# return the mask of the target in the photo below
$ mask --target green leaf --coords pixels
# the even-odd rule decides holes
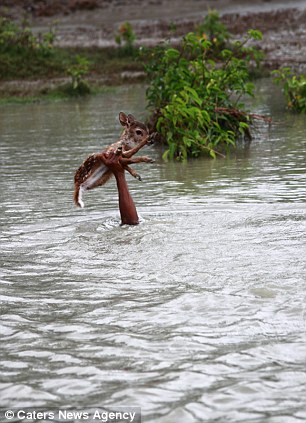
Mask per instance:
[[[258,30],[250,29],[251,30],[247,30],[249,31],[247,32],[249,36],[255,40],[262,40],[263,36],[262,32]]]
[[[202,101],[199,96],[196,90],[193,88],[186,86],[185,89],[187,91],[193,96],[191,97],[194,102],[195,102],[200,106],[202,105]]]
[[[173,143],[172,142],[169,146],[169,158],[172,159],[174,158],[175,153],[176,149],[176,145]]]
[[[210,149],[209,152],[210,156],[214,159],[216,159],[216,155],[214,150]]]
[[[162,158],[164,161],[168,161],[169,157],[169,149],[165,150],[166,151],[162,154]]]
[[[166,50],[165,55],[167,58],[171,59],[175,59],[179,57],[180,53],[177,49],[171,48],[170,48]]]

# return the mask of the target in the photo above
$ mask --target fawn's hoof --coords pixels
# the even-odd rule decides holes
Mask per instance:
[[[142,179],[140,175],[138,174],[136,174],[135,177],[138,181],[142,181]]]

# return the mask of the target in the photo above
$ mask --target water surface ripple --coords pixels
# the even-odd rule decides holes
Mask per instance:
[[[185,164],[160,162],[158,149],[150,148],[148,154],[156,159],[156,164],[137,166],[145,182],[140,183],[129,178],[128,182],[142,220],[138,227],[120,227],[114,180],[102,189],[89,192],[85,197],[86,209],[77,211],[72,205],[72,182],[74,170],[86,155],[113,141],[121,129],[116,117],[121,109],[143,118],[144,102],[144,87],[123,88],[83,101],[2,107],[0,127],[1,147],[1,262],[0,285],[1,315],[1,406],[11,408],[31,406],[49,408],[105,406],[141,406],[144,422],[237,422],[292,423],[306,421],[305,248],[305,158],[306,118],[283,113],[281,101],[266,80],[258,84],[259,104],[251,106],[257,113],[271,113],[276,119],[270,128],[259,125],[253,143],[225,160],[196,160]]]

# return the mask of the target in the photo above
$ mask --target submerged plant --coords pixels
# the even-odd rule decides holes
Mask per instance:
[[[288,66],[278,70],[273,71],[272,73],[275,77],[274,82],[282,86],[283,90],[287,103],[288,109],[299,112],[306,112],[306,76],[302,75],[298,76],[293,74],[292,70]]]
[[[242,134],[250,139],[250,127],[252,116],[246,112],[242,99],[246,95],[252,96],[254,87],[250,81],[249,72],[249,65],[252,53],[256,56],[255,48],[245,47],[246,43],[251,39],[261,39],[261,33],[251,29],[243,41],[237,41],[231,44],[230,48],[222,49],[216,59],[213,53],[214,46],[212,41],[197,32],[188,34],[184,37],[180,48],[157,48],[150,63],[146,68],[150,82],[147,92],[148,106],[153,109],[155,118],[153,124],[159,132],[168,147],[163,155],[164,159],[171,159],[175,158],[185,160],[189,157],[196,157],[204,153],[214,157],[231,146],[235,146],[237,138]]]

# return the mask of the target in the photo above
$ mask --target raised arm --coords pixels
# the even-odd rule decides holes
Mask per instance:
[[[124,168],[120,162],[121,154],[116,153],[112,151],[111,152],[102,154],[104,163],[113,173],[116,179],[117,186],[118,190],[119,200],[119,207],[121,218],[121,224],[136,225],[139,223],[139,220],[136,208],[130,193],[129,192],[127,183],[125,177],[125,172]]]

